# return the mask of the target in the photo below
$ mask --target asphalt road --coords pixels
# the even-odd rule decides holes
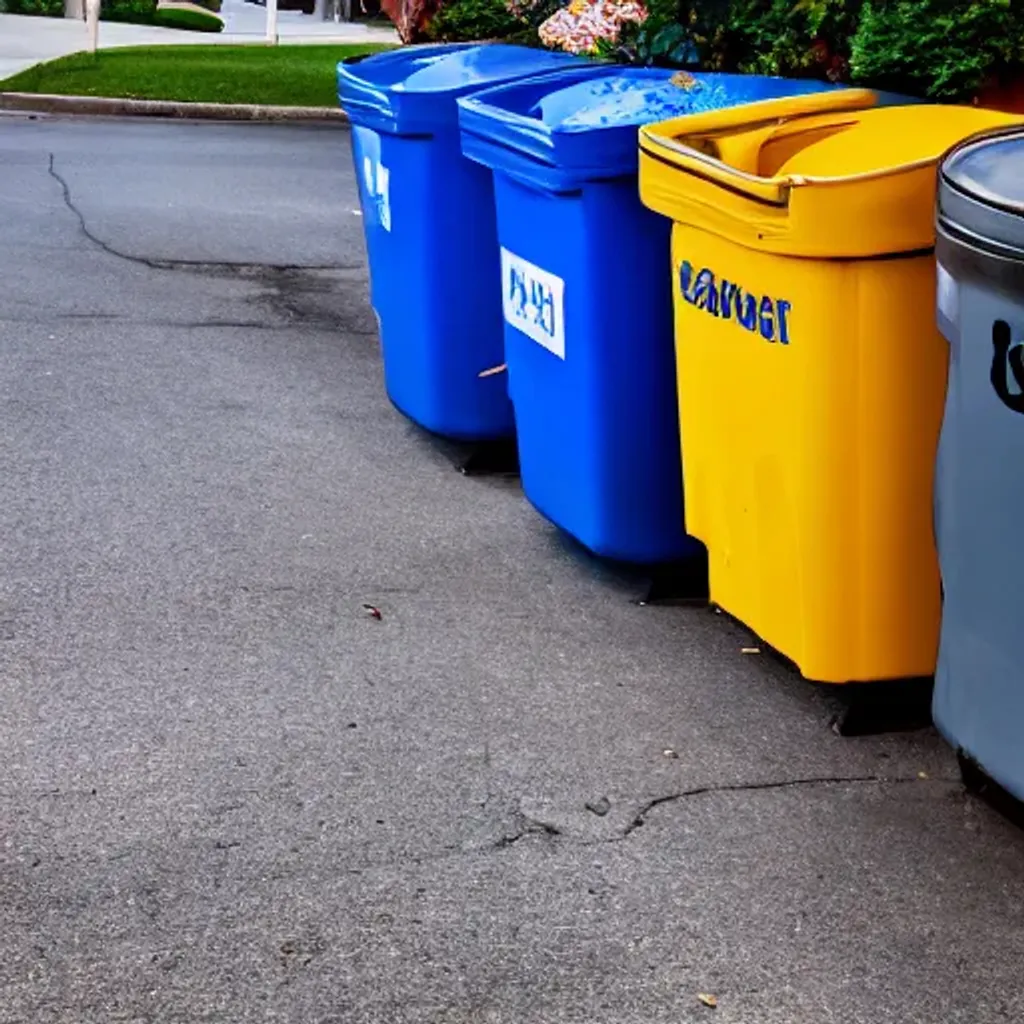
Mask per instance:
[[[932,730],[842,739],[828,727],[836,702],[769,657],[742,654],[751,639],[740,626],[703,608],[637,606],[638,580],[588,560],[530,511],[513,480],[459,476],[449,450],[417,433],[384,398],[345,132],[336,129],[0,118],[0,831],[0,1020],[7,1024],[252,1024],[687,1024],[922,1024],[1024,1020],[1024,836],[962,788],[951,753]]]

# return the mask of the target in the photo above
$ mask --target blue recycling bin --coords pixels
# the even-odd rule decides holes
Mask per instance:
[[[494,170],[508,385],[515,412],[522,483],[525,495],[542,514],[598,555],[636,563],[665,562],[693,555],[701,546],[685,534],[673,338],[669,221],[644,208],[637,195],[638,125],[691,113],[830,88],[824,83],[721,74],[680,74],[665,70],[614,68],[597,75],[573,69],[483,92],[458,100],[463,154]]]
[[[494,44],[409,47],[341,63],[337,68],[339,101],[349,117],[369,261],[371,301],[378,318],[387,392],[396,407],[427,430],[454,439],[475,441],[511,436],[514,425],[504,374],[480,375],[504,363],[498,251],[491,173],[461,156],[455,99],[471,91],[584,63],[579,57],[514,46]]]

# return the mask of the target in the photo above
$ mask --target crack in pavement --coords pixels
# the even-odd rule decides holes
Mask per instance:
[[[812,776],[789,779],[715,785],[709,784],[654,798],[644,804],[618,836],[599,842],[613,842],[623,840],[645,824],[649,814],[659,807],[699,796],[729,793],[775,791],[793,788],[844,785],[874,785],[919,783],[925,781],[952,783],[960,780],[949,778],[933,778],[923,779],[918,776],[889,776],[866,774],[846,776]]]
[[[347,868],[346,873],[357,875],[378,870],[400,869],[409,865],[418,866],[509,850],[525,840],[534,837],[569,847],[590,847],[622,842],[645,824],[648,816],[658,807],[696,797],[742,792],[771,792],[794,788],[847,785],[901,785],[926,782],[958,785],[960,778],[905,776],[853,775],[849,776],[815,776],[757,782],[699,786],[654,798],[644,803],[625,827],[612,835],[596,839],[574,837],[555,823],[539,820],[519,811],[516,815],[520,823],[515,829],[481,845],[449,846],[437,851],[365,863]]]
[[[506,851],[533,837],[543,841],[543,848],[584,848],[623,842],[645,824],[649,815],[659,807],[693,798],[743,792],[776,792],[788,789],[848,785],[901,785],[924,782],[951,785],[960,783],[959,777],[938,777],[863,775],[845,776],[815,776],[757,782],[697,786],[651,799],[644,803],[625,826],[614,834],[598,838],[583,838],[572,835],[555,823],[536,819],[520,811],[514,815],[519,821],[513,829],[488,842],[456,846],[450,845],[438,849],[371,860],[345,867],[342,873],[358,877],[377,871],[400,871],[456,860],[485,856]],[[9,799],[60,797],[69,798],[95,796],[95,791],[57,789],[25,794],[0,792],[0,798]],[[216,840],[210,847],[219,853],[248,845],[248,837]],[[116,851],[103,858],[109,862],[121,861],[133,851]],[[58,863],[63,859],[58,855],[54,863]]]
[[[12,324],[49,325],[73,322],[98,323],[114,323],[127,326],[179,329],[241,329],[267,331],[286,331],[292,329],[293,325],[255,320],[214,319],[188,321],[143,319],[115,314],[90,314],[69,313],[40,317],[13,317],[0,315],[0,324]],[[302,326],[312,332],[337,332],[338,323],[323,318],[318,320],[303,319]],[[344,332],[356,338],[377,337],[377,332],[354,330],[346,326]]]
[[[261,320],[237,319],[212,319],[185,323],[146,321],[148,327],[225,328],[280,330],[297,323],[309,331],[331,332],[342,331],[358,338],[375,338],[378,332],[353,322],[346,316],[334,315],[316,307],[316,300],[302,301],[319,293],[335,291],[340,282],[357,279],[364,284],[367,271],[362,261],[352,264],[281,264],[157,258],[131,255],[100,238],[90,227],[83,212],[75,202],[68,180],[62,175],[56,164],[55,153],[48,153],[48,173],[60,186],[64,204],[77,220],[81,232],[90,243],[114,258],[151,269],[213,275],[218,274],[256,283],[265,293],[252,301],[266,304],[273,315],[285,323],[268,323]]]
[[[529,818],[524,815],[526,824],[517,831],[509,835],[504,835],[483,849],[501,850],[512,846],[528,836],[534,836],[557,837],[565,834],[561,829],[551,823]]]
[[[48,174],[60,185],[65,206],[78,220],[82,234],[93,244],[109,255],[118,259],[158,270],[170,270],[181,269],[198,272],[229,272],[244,276],[257,276],[271,272],[285,273],[289,272],[346,271],[362,270],[362,264],[345,265],[341,264],[317,264],[303,265],[176,259],[163,259],[135,256],[121,251],[97,236],[89,227],[83,213],[74,202],[68,182],[56,168],[55,154],[51,152],[48,156]]]

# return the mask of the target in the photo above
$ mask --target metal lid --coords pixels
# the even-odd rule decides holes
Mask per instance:
[[[941,167],[938,200],[938,218],[941,225],[955,237],[982,248],[1024,259],[1024,123],[1000,132],[966,140],[948,154]]]

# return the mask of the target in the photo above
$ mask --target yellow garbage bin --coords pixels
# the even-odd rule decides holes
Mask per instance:
[[[948,349],[935,324],[936,271],[933,226],[937,163],[945,150],[965,137],[1021,119],[975,108],[921,105],[872,109],[873,93],[853,91],[767,102],[654,124],[640,131],[640,191],[645,205],[671,218],[677,364],[687,530],[709,549],[711,599],[793,661],[807,679],[838,683],[930,675],[935,668],[941,598],[932,519],[933,468],[944,401]]]

